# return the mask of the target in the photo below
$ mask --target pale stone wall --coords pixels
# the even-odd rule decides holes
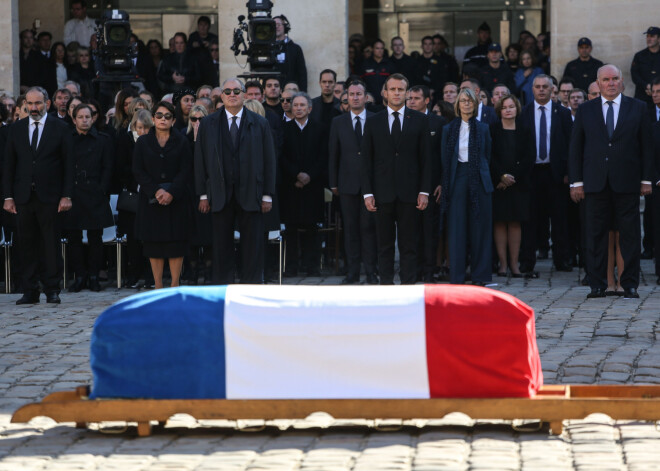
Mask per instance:
[[[298,0],[276,0],[272,16],[284,14],[290,22],[292,27],[289,37],[302,47],[305,57],[308,75],[308,91],[312,97],[320,95],[318,77],[321,70],[330,68],[336,71],[340,80],[347,76],[347,62],[346,51],[348,34],[348,0],[326,0],[322,1]],[[237,25],[237,15],[247,15],[246,0],[219,0],[219,10],[220,72],[220,81],[230,77],[249,72],[249,67],[240,68],[246,64],[246,56],[235,57],[229,47],[231,43],[233,30]]]
[[[19,18],[20,30],[31,28],[35,19],[40,19],[41,25],[37,32],[48,31],[53,35],[53,42],[60,41],[63,39],[64,29],[64,25],[69,18],[68,1],[64,0],[21,0],[17,3],[19,7]]]
[[[626,87],[626,95],[634,96],[634,86],[630,74],[630,68],[633,57],[636,52],[646,47],[645,37],[642,33],[650,26],[657,26],[660,21],[658,14],[658,0],[552,0],[551,9],[551,38],[552,74],[560,80],[566,63],[577,57],[577,40],[584,36],[590,38],[593,44],[592,56],[606,63],[613,63],[622,70]]]
[[[0,17],[0,89],[5,92],[11,95],[17,95],[19,88],[19,45],[18,36],[19,32],[18,9],[18,0],[0,0],[0,11],[4,13]]]

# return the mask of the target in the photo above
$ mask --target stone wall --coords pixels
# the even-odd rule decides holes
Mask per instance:
[[[18,13],[18,0],[0,0],[0,11],[4,12],[0,18],[0,59],[0,90],[14,96],[16,95],[19,89],[19,72],[18,68],[19,60],[19,47],[18,36],[19,30]]]
[[[552,0],[551,8],[552,70],[553,75],[560,79],[566,63],[577,57],[577,40],[585,36],[591,39],[593,46],[592,56],[606,63],[613,63],[622,70],[626,87],[626,95],[634,96],[634,86],[630,74],[630,68],[633,56],[638,51],[646,47],[645,37],[642,33],[650,26],[658,26],[660,19],[658,15],[658,0]]]

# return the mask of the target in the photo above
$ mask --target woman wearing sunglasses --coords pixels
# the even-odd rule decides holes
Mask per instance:
[[[154,128],[136,141],[133,159],[133,173],[138,184],[140,193],[136,221],[136,237],[143,241],[144,255],[149,258],[153,274],[156,289],[163,288],[163,272],[165,259],[169,259],[172,287],[179,286],[183,258],[187,251],[191,222],[190,215],[189,184],[192,173],[192,157],[189,143],[181,133],[173,129],[175,111],[172,104],[160,101],[154,108]]]

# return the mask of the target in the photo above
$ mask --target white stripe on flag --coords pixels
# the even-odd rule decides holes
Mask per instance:
[[[227,288],[225,303],[226,391],[228,399],[398,398],[429,398],[429,389],[426,354],[424,286],[358,286],[354,287],[304,286],[232,285]]]

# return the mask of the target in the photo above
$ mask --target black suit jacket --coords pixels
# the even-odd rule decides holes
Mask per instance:
[[[309,116],[309,118],[322,124],[329,127],[333,119],[337,116],[341,115],[342,113],[339,108],[340,102],[338,98],[333,98],[333,104],[332,109],[330,112],[329,120],[327,122],[323,119],[329,116],[324,116],[322,111],[324,105],[322,96],[319,96],[312,99],[312,110]]]
[[[57,204],[62,197],[73,197],[74,159],[71,129],[63,121],[48,116],[45,121],[41,139],[36,154],[32,150],[30,144],[31,136],[29,132],[29,118],[25,118],[12,125],[9,129],[4,161],[3,184],[5,198],[14,198],[16,204],[25,204],[30,200],[32,182],[34,182],[36,195],[40,202]]]
[[[429,120],[429,128],[431,145],[432,175],[432,189],[434,189],[441,184],[442,168],[442,139],[443,127],[448,123],[444,118],[433,113],[429,112],[427,116]]]
[[[432,193],[431,182],[431,150],[429,122],[425,115],[406,107],[402,122],[402,133],[398,143],[391,136],[388,119],[388,108],[367,119],[361,147],[362,159],[361,181],[363,194],[374,194],[376,206],[380,203],[391,203],[397,199],[402,202],[416,203],[419,192]]]
[[[482,108],[482,115],[480,121],[481,122],[489,126],[497,122],[498,120],[497,116],[493,107],[488,106],[484,105]]]
[[[641,181],[657,182],[658,178],[654,166],[652,137],[647,105],[639,100],[623,96],[615,129],[611,139],[608,135],[602,109],[602,99],[596,99],[585,102],[578,108],[570,144],[569,179],[571,183],[583,182],[585,192],[590,193],[603,191],[607,185],[616,193],[639,193]]]
[[[356,136],[352,122],[353,118],[353,114],[349,112],[336,117],[333,120],[330,129],[329,146],[329,188],[337,188],[340,194],[347,194],[356,195],[360,193],[361,148]],[[366,115],[367,119],[374,115],[367,110]],[[362,123],[363,135],[365,123]]]
[[[297,83],[301,91],[307,91],[307,72],[305,60],[303,52],[300,46],[291,40],[290,39],[284,43],[282,51],[285,55],[285,61],[282,63],[278,63],[276,67],[282,74],[281,80],[283,85],[288,81],[292,81]]]
[[[549,102],[546,107],[551,106],[549,113],[546,115],[546,119],[550,119],[550,141],[549,158],[555,183],[560,184],[564,182],[564,178],[568,173],[568,150],[573,124],[571,112],[566,108],[557,103]],[[535,102],[533,101],[522,109],[520,121],[521,125],[531,132],[534,138],[535,146],[537,139],[537,133],[535,121]],[[536,154],[534,159],[536,162]]]
[[[263,194],[273,196],[275,192],[276,159],[271,130],[267,120],[243,107],[243,112],[240,125],[239,149],[240,167],[240,186],[235,190],[238,203],[245,211],[260,211]],[[211,205],[212,212],[219,212],[225,207],[227,195],[227,183],[224,173],[224,159],[232,157],[223,155],[221,120],[226,120],[225,108],[223,106],[220,110],[202,119],[196,140],[194,157],[195,189],[198,196],[207,195]]]

